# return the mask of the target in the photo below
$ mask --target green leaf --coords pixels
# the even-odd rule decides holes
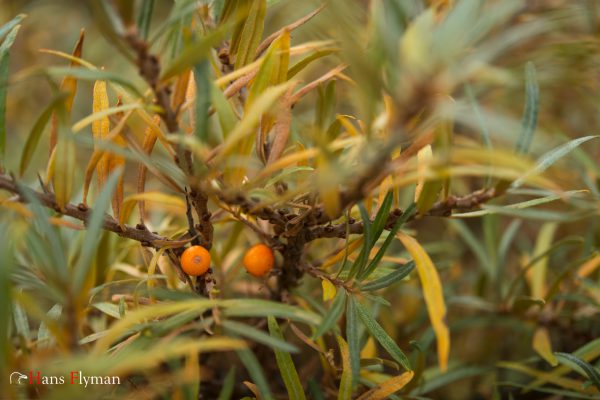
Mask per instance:
[[[385,228],[389,215],[391,207],[393,200],[393,191],[389,190],[387,193],[382,203],[372,224],[373,234],[371,245],[374,245],[379,238],[381,234]]]
[[[5,223],[0,223],[0,265],[3,265],[0,269],[0,363],[5,363],[7,359],[8,354],[14,351],[9,338],[10,332],[9,327],[13,318],[11,305],[13,304],[12,293],[12,281],[11,276],[14,270],[15,265],[13,245],[13,235],[9,228]]]
[[[574,139],[546,153],[539,158],[535,166],[532,170],[527,172],[524,176],[516,180],[512,185],[512,187],[517,187],[521,185],[528,176],[541,174],[559,159],[563,157],[582,144],[592,139],[595,139],[600,137],[599,135],[592,135]]]
[[[528,151],[537,125],[537,121],[539,106],[539,88],[537,80],[535,67],[533,63],[527,62],[525,73],[526,79],[526,86],[525,107],[522,122],[522,130],[516,144],[516,152],[520,154],[526,154]]]
[[[362,249],[355,261],[352,265],[349,273],[347,279],[349,280],[361,272],[369,258],[370,252],[372,248],[374,243],[373,237],[373,228],[367,211],[362,203],[359,203],[358,205],[361,216],[363,222],[364,230],[364,240]]]
[[[325,315],[322,322],[317,329],[313,336],[313,339],[317,339],[331,329],[339,319],[344,309],[345,304],[346,300],[346,294],[345,290],[338,290],[336,295],[332,303],[331,308]]]
[[[517,203],[502,206],[494,205],[483,205],[483,210],[461,213],[457,213],[452,215],[453,218],[469,218],[482,217],[480,216],[495,214],[520,216],[519,210],[523,210],[532,207],[552,202],[558,200],[562,200],[569,197],[573,197],[577,194],[585,192],[585,190],[572,190],[574,191],[569,191],[559,194],[554,194]],[[459,227],[459,233],[464,234]]]
[[[320,324],[322,320],[320,316],[310,311],[305,310],[285,304],[265,300],[255,299],[247,299],[242,298],[238,299],[229,299],[218,302],[223,309],[223,315],[233,317],[265,317],[272,316],[280,318],[285,318],[306,323],[315,326]]]
[[[561,352],[554,352],[554,354],[558,360],[558,361],[562,363],[585,376],[599,389],[600,389],[600,374],[596,368],[587,362],[583,360],[572,354],[565,353]]]
[[[234,389],[236,372],[236,368],[234,364],[230,369],[225,378],[220,392],[217,400],[227,400],[231,399]]]
[[[233,321],[222,321],[222,326],[227,330],[239,335],[260,343],[264,344],[277,350],[296,353],[298,352],[297,347],[273,336],[246,324]]]
[[[137,18],[137,26],[139,34],[142,39],[146,40],[148,37],[151,21],[155,0],[142,0],[139,12]]]
[[[411,370],[410,362],[406,356],[394,341],[376,321],[365,307],[353,298],[350,299],[356,308],[356,311],[359,317],[367,329],[371,334],[392,357],[396,361],[406,369]]]
[[[359,318],[356,307],[356,302],[353,297],[350,297],[347,304],[346,317],[346,338],[348,342],[351,376],[352,388],[358,380],[360,372],[360,333],[358,321]]]
[[[252,380],[254,384],[256,384],[261,393],[262,397],[266,400],[273,400],[274,398],[271,392],[266,378],[260,363],[259,363],[254,354],[251,350],[247,349],[243,349],[237,351],[238,356],[244,365]]]
[[[202,142],[206,142],[208,137],[208,127],[209,110],[211,103],[211,93],[210,64],[209,60],[205,60],[194,66],[193,70],[196,87],[195,114],[195,136]]]
[[[397,220],[394,225],[383,244],[382,245],[376,255],[364,271],[358,275],[358,279],[361,280],[365,279],[371,275],[375,270],[378,265],[385,254],[389,246],[393,241],[397,232],[401,227],[414,213],[416,209],[416,204],[412,203]]]
[[[16,25],[23,17],[20,15],[1,28],[4,32],[7,28],[7,26],[14,25],[0,46],[0,172],[2,172],[4,167],[4,162],[6,142],[6,103],[8,83],[9,61],[9,50],[16,38],[20,25]]]
[[[289,69],[287,75],[287,80],[291,79],[305,68],[311,63],[316,60],[331,54],[335,52],[332,48],[331,50],[327,49],[328,50],[318,50],[312,53],[299,61],[291,67]]]
[[[21,156],[20,169],[20,175],[22,176],[29,164],[29,163],[33,156],[43,132],[55,109],[59,103],[65,100],[66,96],[58,94],[53,100],[44,110],[41,115],[37,119],[28,136]]]
[[[264,24],[266,13],[267,4],[266,0],[252,0],[252,3],[248,12],[248,16],[245,21],[239,39],[239,45],[237,46],[235,66],[236,70],[248,64],[254,60],[257,48],[261,41],[264,28]]]
[[[140,90],[121,74],[103,70],[90,69],[67,67],[50,67],[39,70],[39,71],[52,77],[59,77],[70,76],[77,79],[94,82],[98,80],[103,81],[109,81],[120,85],[127,89],[138,98],[144,98],[144,96]]]
[[[29,321],[26,314],[24,310],[19,303],[15,302],[12,306],[12,312],[16,329],[18,333],[24,337],[28,341],[31,337],[31,333],[29,325]]]
[[[50,275],[46,278],[56,280],[65,283],[68,277],[67,260],[58,230],[50,225],[47,212],[42,206],[38,199],[29,188],[19,185],[19,189],[29,203],[29,207],[34,215],[32,227],[30,227],[32,236],[42,240],[43,252],[48,255],[45,264],[50,267],[47,271]]]
[[[275,351],[276,359],[280,373],[286,387],[289,399],[294,400],[305,400],[306,398],[296,369],[291,356],[288,352],[276,349]],[[268,318],[268,325],[271,336],[279,341],[285,342],[285,339],[281,330],[274,317],[270,316]]]
[[[399,281],[408,275],[414,269],[415,265],[414,261],[411,261],[398,267],[391,273],[361,286],[361,290],[368,291],[372,291],[388,287],[394,283]]]
[[[178,75],[189,68],[191,68],[207,58],[213,46],[221,41],[226,29],[220,28],[212,32],[211,32],[186,46],[177,57],[169,65],[163,72],[160,80],[165,81]]]
[[[24,14],[19,14],[11,20],[0,27],[0,41],[2,40],[5,35],[9,32],[27,16]]]
[[[41,322],[39,327],[37,336],[38,344],[37,343],[38,348],[49,348],[55,345],[55,339],[51,335],[47,325],[45,322]],[[62,306],[59,304],[55,304],[47,313],[48,319],[58,320],[62,312]]]
[[[117,168],[110,176],[94,204],[94,208],[87,221],[87,230],[79,258],[73,273],[73,283],[74,293],[79,293],[84,284],[92,265],[92,256],[96,253],[101,236],[106,211],[111,203],[112,196],[118,181],[121,174],[121,170]]]

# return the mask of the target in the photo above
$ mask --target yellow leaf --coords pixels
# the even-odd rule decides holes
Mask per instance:
[[[539,327],[535,332],[533,336],[532,345],[533,349],[544,359],[551,365],[554,366],[558,365],[558,361],[555,356],[552,350],[550,337],[547,329],[543,327]]]
[[[350,255],[358,249],[362,244],[364,239],[365,238],[361,237],[349,243],[348,247],[344,248],[335,254],[324,261],[320,268],[323,269],[327,269],[333,265],[344,259],[345,255]]]
[[[174,207],[183,211],[187,208],[184,200],[177,196],[170,195],[160,192],[145,192],[128,196],[122,203],[121,212],[119,216],[119,224],[123,227],[125,223],[128,219],[138,201],[147,201],[159,203],[168,206]]]
[[[417,158],[418,168],[417,166],[418,179],[415,191],[414,200],[416,202],[418,202],[422,192],[424,186],[426,182],[426,174],[432,159],[433,155],[431,145],[425,145],[422,149],[418,151]]]
[[[429,256],[418,242],[413,238],[400,231],[397,236],[414,260],[421,284],[430,320],[437,340],[438,360],[439,366],[441,371],[446,371],[448,362],[450,347],[450,336],[448,327],[445,321],[446,313],[446,309],[441,282],[439,276],[435,267]]]
[[[546,293],[546,280],[548,257],[544,256],[534,263],[534,264],[529,270],[527,276],[530,282],[531,290],[531,296],[536,299],[543,299]],[[534,258],[546,252],[551,246],[554,234],[558,225],[555,223],[545,223],[540,230],[536,243],[533,255]]]
[[[107,91],[107,86],[105,81],[96,81],[93,90],[93,113],[99,113],[109,108],[109,103]],[[110,121],[108,116],[103,117],[92,122],[92,130],[95,144],[99,144],[101,141],[106,139],[109,134],[110,128]],[[96,168],[99,186],[101,189],[108,178],[108,163],[104,156],[98,161]]]
[[[75,170],[75,143],[68,137],[68,133],[59,128],[58,139],[54,159],[54,171],[52,179],[56,202],[60,209],[62,210],[70,200],[73,187],[73,177]]]
[[[335,285],[334,285],[327,279],[322,279],[323,300],[323,301],[327,301],[330,300],[335,297],[337,291]]]
[[[342,360],[342,374],[340,380],[340,386],[338,392],[338,400],[350,400],[352,396],[352,374],[350,360],[350,355],[348,345],[346,341],[340,336],[336,336],[337,341],[339,346]]]
[[[402,389],[405,385],[411,381],[414,375],[414,371],[409,371],[397,376],[392,378],[382,383],[365,393],[360,396],[357,400],[379,400],[386,399],[392,394]]]
[[[374,358],[377,356],[377,349],[374,338],[370,336],[369,337],[363,348],[360,353],[360,357],[361,359]]]
[[[600,254],[599,254],[582,264],[579,268],[577,272],[577,276],[582,278],[588,276],[594,272],[600,265]]]

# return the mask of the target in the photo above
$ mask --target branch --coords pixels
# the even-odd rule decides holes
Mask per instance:
[[[455,196],[450,196],[446,199],[435,203],[433,206],[424,216],[446,217],[452,216],[453,211],[466,211],[477,207],[498,196],[494,187],[488,189],[482,189],[461,197]],[[306,240],[310,241],[321,238],[345,238],[347,234],[362,234],[364,230],[364,223],[351,219],[346,226],[346,223],[333,225],[317,226],[310,228],[307,233]],[[400,209],[394,209],[390,214],[386,223],[386,229],[391,229],[397,220],[403,213]],[[413,220],[419,216],[413,215],[408,221]]]
[[[126,39],[137,55],[137,62],[140,74],[152,89],[156,98],[156,103],[163,109],[160,114],[170,134],[179,132],[179,124],[177,119],[178,111],[171,106],[171,90],[169,86],[160,82],[160,76],[161,66],[158,57],[148,52],[149,44],[137,35],[137,31],[133,30],[126,35]],[[191,237],[196,228],[200,231],[203,246],[208,249],[212,248],[213,230],[211,219],[211,214],[208,208],[208,197],[197,182],[191,182],[189,197],[186,192],[186,198],[193,206],[200,221],[196,227],[192,223],[189,227]],[[179,144],[175,162],[189,178],[193,178],[194,173],[191,150],[184,150]],[[194,238],[195,242],[200,240]]]
[[[128,238],[139,242],[144,246],[158,249],[166,247],[177,248],[184,246],[189,240],[173,240],[150,231],[139,224],[136,228],[125,224],[122,229],[117,220],[109,215],[105,215],[103,223],[103,229],[117,234],[122,237]],[[68,216],[81,221],[86,225],[93,210],[82,204],[78,205],[69,204],[61,211],[56,201],[54,194],[48,191],[44,193],[32,190],[33,195],[39,200],[42,205],[64,215]],[[0,188],[19,196],[19,202],[25,203],[26,202],[22,193],[13,179],[5,175],[0,175]]]

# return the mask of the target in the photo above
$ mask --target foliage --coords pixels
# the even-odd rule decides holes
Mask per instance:
[[[315,1],[229,0],[164,2],[116,0],[53,4],[47,11],[37,2],[17,2],[3,11],[0,31],[0,359],[3,396],[10,398],[255,398],[259,399],[510,398],[596,398],[600,390],[600,233],[597,221],[600,207],[597,76],[600,10],[593,2],[541,2],[458,0]],[[244,253],[259,242],[275,251],[276,265],[266,277],[251,276],[243,268]],[[178,258],[192,244],[211,251],[211,270],[198,277],[185,274]],[[8,382],[11,372],[67,377],[62,385],[18,385]],[[70,385],[73,370],[88,376],[119,376],[120,385]],[[64,21],[51,48],[39,42],[41,33]]]

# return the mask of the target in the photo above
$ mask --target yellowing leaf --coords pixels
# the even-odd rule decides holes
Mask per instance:
[[[327,301],[333,299],[335,296],[337,292],[335,285],[332,284],[330,280],[326,279],[322,279],[323,301]]]
[[[432,160],[433,156],[431,145],[427,145],[418,151],[417,156],[417,161],[418,165],[417,170],[418,176],[418,180],[415,191],[414,197],[414,201],[418,202],[421,196],[422,191],[424,186],[426,182],[426,176],[427,170]]]
[[[577,272],[577,276],[581,277],[585,277],[588,276],[596,270],[600,265],[600,254],[599,254],[582,264],[579,268]]]
[[[57,204],[62,211],[71,198],[73,186],[73,177],[75,170],[75,143],[68,137],[69,133],[66,129],[66,112],[64,107],[60,107],[58,119],[58,140],[54,160],[54,170],[52,178],[53,187]]]
[[[338,392],[338,400],[350,400],[352,396],[352,372],[350,362],[350,355],[348,345],[346,341],[340,336],[336,336],[336,337],[340,350],[342,362],[342,374],[340,380],[340,386]]]
[[[532,297],[536,299],[543,299],[546,293],[546,280],[548,257],[544,256],[534,263],[528,272],[527,276],[530,281]],[[557,227],[557,223],[545,223],[540,230],[536,243],[533,255],[534,258],[546,252],[551,246],[553,237]]]
[[[535,332],[533,336],[532,345],[533,349],[544,359],[551,365],[554,366],[558,365],[558,361],[555,356],[552,350],[550,338],[549,333],[547,329],[543,327],[539,327]]]
[[[109,109],[109,102],[107,90],[107,85],[105,81],[96,81],[93,90],[93,115],[100,114],[100,118],[92,118],[92,129],[95,147],[95,151],[100,151],[102,154],[96,164],[96,169],[99,189],[103,188],[110,174],[118,169],[122,169],[125,163],[125,157],[107,152],[102,152],[99,148],[103,142],[110,141],[120,146],[124,147],[125,143],[123,138],[116,133],[110,133],[110,121],[106,111]],[[120,209],[123,198],[123,171],[122,170],[112,201],[113,214],[117,217],[120,215]],[[118,131],[120,131],[124,124],[120,123]],[[117,110],[121,104],[117,104]],[[87,189],[83,191],[87,194]]]
[[[60,91],[68,93],[68,96],[65,101],[65,108],[68,115],[71,111],[77,88],[77,78],[68,75],[62,80],[60,87]],[[56,145],[58,134],[58,124],[57,115],[53,114],[51,125],[49,152],[51,155]],[[72,52],[72,57],[81,58],[85,32],[83,28]],[[79,66],[79,63],[74,60],[71,60],[70,67],[75,68]]]
[[[169,195],[161,192],[147,192],[143,193],[140,193],[128,196],[122,203],[121,212],[119,216],[119,222],[122,227],[129,217],[138,201],[147,201],[156,202],[168,206],[174,207],[183,211],[185,211],[186,207],[185,201],[178,196]]]
[[[359,400],[381,400],[386,399],[392,394],[402,389],[405,385],[411,381],[414,375],[414,371],[408,371],[400,375],[392,378],[382,383],[365,393],[356,399]]]
[[[421,284],[428,312],[437,341],[438,359],[440,370],[446,371],[448,362],[450,347],[450,336],[448,327],[445,321],[446,313],[446,309],[441,281],[434,265],[429,256],[418,242],[413,238],[399,231],[397,236],[414,260]]]

